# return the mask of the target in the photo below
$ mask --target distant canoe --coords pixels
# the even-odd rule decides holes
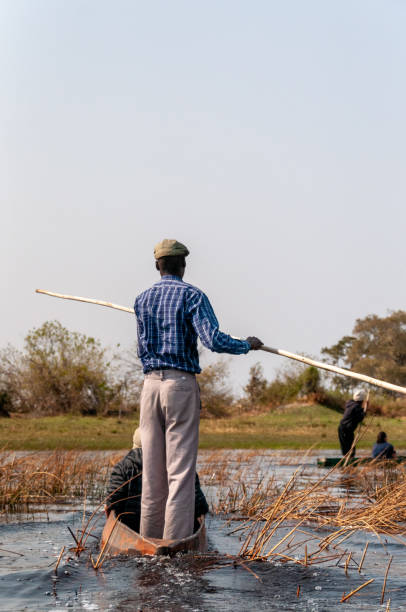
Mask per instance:
[[[393,462],[398,463],[406,462],[406,456],[398,455],[392,459],[386,459],[384,458],[380,459],[369,457],[352,458],[347,461],[346,465],[364,465],[372,462],[379,463],[380,465],[384,462],[389,464]],[[322,459],[318,459],[317,462],[318,466],[321,467],[328,468],[333,467],[343,460],[343,457],[327,457]],[[344,461],[343,464],[344,467]]]
[[[199,529],[190,536],[182,539],[176,540],[149,538],[142,536],[117,519],[113,510],[109,515],[103,530],[101,542],[101,547],[106,553],[114,555],[121,554],[132,554],[136,553],[144,555],[173,555],[179,552],[197,551],[204,552],[207,548],[207,538],[204,517],[201,517],[201,521]]]

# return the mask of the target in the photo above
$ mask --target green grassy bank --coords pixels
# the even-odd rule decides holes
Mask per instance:
[[[306,449],[315,444],[320,449],[338,448],[337,427],[340,417],[338,413],[323,406],[297,406],[280,408],[270,413],[253,416],[243,416],[234,418],[202,420],[200,428],[200,448],[261,448],[284,449]],[[0,448],[23,450],[36,450],[61,448],[66,449],[87,449],[91,450],[124,449],[131,446],[132,433],[137,424],[137,419],[124,419],[95,417],[58,416],[54,417],[37,418],[17,417],[0,419]],[[384,430],[395,447],[406,448],[406,417],[394,418],[375,417],[371,426],[362,441],[358,444],[358,448],[370,448],[375,440],[378,431]]]

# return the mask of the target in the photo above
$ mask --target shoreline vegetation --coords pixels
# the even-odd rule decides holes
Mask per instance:
[[[201,418],[199,449],[307,449],[314,446],[314,449],[336,449],[339,456],[339,447],[337,429],[341,414],[331,408],[318,404],[297,404],[293,403],[275,409],[270,412],[212,419]],[[62,415],[46,417],[29,417],[25,415],[12,415],[11,418],[0,419],[0,448],[4,450],[121,450],[130,448],[133,432],[138,423],[138,417],[125,418],[94,416]],[[396,418],[376,415],[372,418],[367,416],[360,441],[357,444],[357,449],[370,451],[379,431],[384,430],[392,444],[397,448],[405,448],[406,432],[406,416],[400,416]]]
[[[30,330],[25,339],[22,351],[10,346],[0,350],[0,417],[15,414],[39,417],[71,415],[136,418],[143,381],[142,369],[135,346],[125,352],[118,345],[114,350],[103,347],[97,339],[67,329],[59,321],[47,321],[41,327]],[[278,410],[279,406],[295,402],[312,403],[330,407],[340,412],[358,384],[351,378],[326,372],[311,365],[307,367],[299,363],[285,363],[272,380],[267,380],[259,361],[250,368],[248,379],[240,398],[235,397],[230,387],[228,363],[223,357],[203,368],[197,379],[199,384],[203,418],[236,418],[241,416]],[[380,379],[403,388],[406,384],[406,311],[397,311],[383,318],[373,315],[357,320],[351,336],[344,336],[335,346],[322,348],[321,353],[332,366],[353,370],[370,377]],[[370,388],[369,410],[378,416],[395,417],[406,413],[406,395],[392,391]]]
[[[41,327],[28,331],[22,351],[9,346],[0,351],[0,450],[122,450],[130,448],[134,429],[138,424],[143,373],[134,347],[129,351],[112,353],[96,339],[67,329],[59,321],[47,321]],[[266,379],[260,362],[251,367],[247,382],[239,399],[231,392],[227,360],[220,359],[204,368],[197,378],[199,384],[201,401],[200,449],[333,449],[339,454],[337,428],[346,402],[353,394],[355,382],[347,377],[330,375],[312,366],[305,368],[297,362],[285,365],[271,381]],[[336,345],[320,349],[328,362],[403,386],[406,382],[406,311],[397,311],[383,318],[372,315],[357,320],[350,336],[344,336]],[[367,417],[362,424],[362,436],[356,447],[369,453],[379,431],[385,431],[395,448],[404,448],[406,436],[406,397],[397,393],[370,388]]]

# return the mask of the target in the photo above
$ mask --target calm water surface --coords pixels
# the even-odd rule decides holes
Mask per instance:
[[[79,504],[48,508],[48,512],[31,515],[14,515],[0,524],[0,610],[5,611],[26,610],[47,611],[68,608],[74,610],[219,611],[276,610],[332,611],[347,607],[356,610],[385,610],[387,598],[391,598],[390,610],[406,610],[406,551],[404,546],[393,539],[381,541],[372,535],[358,533],[346,541],[346,546],[359,558],[368,539],[370,545],[361,575],[354,567],[345,575],[342,567],[317,565],[305,567],[292,563],[264,562],[251,563],[247,566],[235,565],[226,556],[239,554],[241,543],[237,534],[229,534],[238,524],[216,516],[208,516],[209,551],[219,551],[219,558],[230,565],[213,567],[208,558],[191,555],[179,555],[175,558],[116,557],[107,559],[100,571],[94,572],[89,559],[89,553],[98,554],[98,542],[93,538],[90,549],[79,558],[64,559],[56,577],[52,568],[63,545],[67,548],[73,544],[67,526],[74,531],[82,525],[83,509]],[[251,457],[248,472],[257,478],[260,464],[262,477],[276,473],[279,482],[286,481],[297,467],[303,463],[303,453],[268,452],[260,457]],[[376,580],[347,604],[339,604],[343,592],[349,592],[370,578]],[[394,557],[389,576],[385,604],[379,603],[385,569],[390,555]],[[315,455],[304,459],[309,477],[315,470]],[[217,497],[215,484],[203,487],[209,499]],[[238,451],[229,451],[226,456],[230,463],[238,463]],[[103,523],[101,519],[93,534],[100,535]],[[288,530],[288,526],[277,534],[279,539]],[[323,456],[335,453],[327,451],[317,454]],[[301,593],[297,598],[298,585]]]

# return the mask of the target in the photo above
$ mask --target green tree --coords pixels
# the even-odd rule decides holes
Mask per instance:
[[[106,409],[120,399],[122,383],[115,378],[113,370],[99,341],[80,333],[69,331],[57,321],[46,322],[37,329],[31,330],[25,339],[24,352],[17,351],[11,347],[2,352],[0,360],[0,390],[7,394],[14,411],[45,415],[68,413],[95,414]]]
[[[220,360],[204,368],[197,378],[200,389],[200,394],[202,409],[202,416],[222,417],[229,414],[234,401],[233,396],[228,386],[228,366],[226,362]]]
[[[301,387],[301,393],[307,395],[317,393],[320,389],[320,374],[318,369],[314,366],[310,366],[305,369],[299,376],[299,380]]]
[[[245,397],[243,401],[249,409],[262,406],[268,409],[295,400],[299,397],[307,396],[319,392],[321,388],[320,377],[318,370],[314,367],[308,367],[303,370],[303,366],[296,364],[291,364],[281,370],[273,380],[269,382],[265,379],[261,365],[257,363],[250,370],[250,375],[248,383],[244,389],[245,393]]]
[[[249,379],[247,384],[244,388],[244,392],[251,407],[254,407],[264,402],[266,396],[267,382],[264,376],[263,371],[261,364],[257,362],[250,368],[249,375]]]
[[[351,336],[345,336],[336,344],[331,347],[322,348],[322,354],[327,356],[334,363],[367,375],[385,380],[402,386],[406,386],[406,311],[398,310],[385,317],[380,317],[376,315],[369,315],[362,319],[357,319]],[[336,386],[344,390],[354,386],[354,382],[343,377],[335,377],[334,382]]]
[[[27,362],[23,353],[10,345],[0,352],[0,391],[7,400],[8,405],[7,410],[17,412],[24,412],[30,410],[30,404],[31,394],[29,386],[27,373],[28,371]]]
[[[144,379],[143,370],[141,363],[137,355],[137,344],[135,343],[131,349],[116,357],[117,366],[115,375],[120,389],[120,400],[117,411],[120,418],[122,409],[133,412],[139,409],[139,401]]]

